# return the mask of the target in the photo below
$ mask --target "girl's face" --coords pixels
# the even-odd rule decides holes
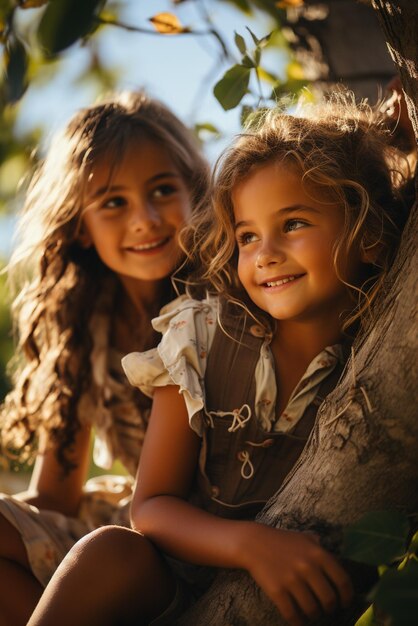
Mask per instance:
[[[254,303],[277,320],[311,322],[317,320],[335,319],[335,314],[352,307],[346,288],[336,275],[333,259],[333,246],[343,233],[344,217],[343,208],[315,190],[315,199],[304,189],[301,176],[292,168],[275,163],[271,163],[249,175],[232,193],[239,257],[238,264],[238,274],[243,286]],[[354,251],[347,261],[348,275],[344,278],[350,282],[360,272],[360,255]]]
[[[162,146],[151,139],[144,138],[129,147],[116,167],[110,168],[108,161],[98,162],[94,167],[87,186],[80,240],[83,246],[94,246],[101,260],[120,277],[123,284],[130,290],[135,289],[137,281],[156,281],[170,275],[179,261],[178,231],[191,214],[189,192],[179,172]]]

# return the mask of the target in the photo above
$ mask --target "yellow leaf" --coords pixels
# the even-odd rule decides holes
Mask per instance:
[[[171,13],[166,12],[157,14],[149,19],[158,33],[165,34],[177,34],[181,33],[188,32],[188,28],[183,26],[176,15]]]
[[[287,68],[287,75],[288,79],[293,80],[302,80],[305,78],[302,66],[297,61],[293,61],[288,64]]]
[[[275,3],[276,7],[285,9],[290,8],[302,6],[304,2],[304,0],[280,0]]]
[[[276,84],[278,79],[277,76],[274,75],[267,71],[261,67],[259,67],[257,71],[259,78],[267,82],[272,85]]]

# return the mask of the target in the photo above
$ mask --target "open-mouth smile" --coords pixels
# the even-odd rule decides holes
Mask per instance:
[[[272,290],[276,288],[281,288],[287,285],[290,285],[304,276],[306,274],[297,274],[293,275],[290,275],[275,277],[267,281],[262,282],[261,285],[266,291]]]
[[[167,237],[161,238],[157,240],[146,242],[132,246],[126,248],[127,251],[137,253],[150,253],[159,251],[162,248],[171,240],[171,237]]]

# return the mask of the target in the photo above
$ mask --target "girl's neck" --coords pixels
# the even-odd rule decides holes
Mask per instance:
[[[115,301],[115,310],[112,334],[112,343],[120,352],[129,352],[135,350],[146,350],[155,345],[155,332],[152,328],[151,319],[157,315],[163,303],[164,291],[167,287],[166,280],[144,282],[139,284],[130,285],[129,281],[122,283]]]
[[[328,319],[328,324],[306,324],[294,322],[278,322],[271,344],[271,349],[275,364],[276,383],[278,388],[277,415],[281,415],[287,405],[291,395],[312,361],[325,347],[341,342],[342,337],[339,326],[330,325]]]
[[[281,354],[283,358],[292,356],[292,360],[297,360],[302,368],[306,369],[311,362],[325,347],[339,343],[343,340],[339,319],[333,320],[327,319],[309,323],[302,323],[291,321],[277,322],[276,328],[272,342],[272,351]]]
[[[155,309],[159,309],[162,298],[165,281],[136,281],[125,280],[121,279],[122,286],[121,293],[122,300],[120,304],[122,309],[129,315],[143,315],[147,316],[154,313]]]

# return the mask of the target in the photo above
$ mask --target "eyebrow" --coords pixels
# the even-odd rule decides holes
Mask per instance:
[[[112,193],[119,192],[123,191],[126,187],[122,185],[114,185],[108,184],[102,186],[96,190],[93,194],[89,194],[87,199],[90,201],[103,195],[108,193]],[[162,172],[157,174],[146,181],[148,184],[157,182],[162,179],[173,178],[181,178],[179,173],[172,171],[168,171],[166,172]]]
[[[276,211],[275,214],[285,214],[285,215],[300,211],[316,213],[316,214],[320,213],[320,210],[313,207],[298,204],[287,207],[284,207]],[[238,228],[251,225],[253,222],[252,220],[248,221],[243,220],[235,224],[234,228],[235,232]]]

